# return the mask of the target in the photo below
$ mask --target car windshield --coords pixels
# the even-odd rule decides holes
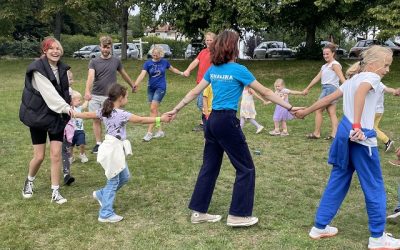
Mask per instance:
[[[80,51],[90,51],[96,46],[94,45],[90,46],[86,46],[80,49]]]
[[[385,43],[386,46],[392,47],[396,47],[396,46],[391,40],[387,40]]]

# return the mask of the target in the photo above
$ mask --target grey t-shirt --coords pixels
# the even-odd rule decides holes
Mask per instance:
[[[93,59],[89,62],[89,69],[94,69],[95,73],[93,86],[92,93],[94,95],[107,96],[107,92],[109,88],[112,84],[117,83],[117,72],[123,68],[121,61],[115,57],[111,57],[107,59],[104,59],[100,57]]]

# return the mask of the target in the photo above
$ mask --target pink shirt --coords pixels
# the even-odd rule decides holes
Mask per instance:
[[[210,51],[208,48],[204,48],[198,55],[197,58],[199,61],[198,71],[196,80],[197,84],[202,80],[204,75],[208,69],[211,65]]]

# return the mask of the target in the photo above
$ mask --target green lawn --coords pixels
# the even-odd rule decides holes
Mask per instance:
[[[345,201],[332,224],[339,228],[339,236],[314,242],[307,237],[312,225],[315,211],[330,172],[330,166],[326,163],[329,142],[322,140],[306,140],[305,135],[313,130],[314,125],[313,114],[303,120],[293,120],[288,123],[290,137],[270,137],[267,132],[273,128],[272,116],[275,105],[264,106],[256,100],[257,120],[267,128],[263,133],[256,135],[254,127],[247,123],[244,131],[251,151],[260,150],[262,154],[253,156],[256,167],[256,193],[254,213],[260,220],[258,225],[250,228],[232,229],[225,225],[235,172],[228,159],[224,158],[222,171],[218,180],[209,212],[224,215],[221,223],[193,225],[189,223],[189,211],[187,207],[202,160],[203,134],[191,131],[200,118],[193,102],[178,114],[177,120],[165,126],[166,137],[146,143],[141,140],[147,130],[145,125],[128,125],[128,133],[135,153],[128,161],[133,178],[117,195],[115,206],[116,212],[126,218],[119,224],[101,224],[97,221],[98,203],[91,197],[92,191],[106,184],[103,170],[89,151],[93,145],[93,137],[90,120],[85,122],[88,145],[87,150],[90,161],[85,164],[77,162],[72,165],[72,172],[76,179],[74,185],[60,189],[69,202],[62,205],[50,203],[50,171],[48,155],[36,179],[34,196],[28,200],[23,199],[21,193],[22,185],[27,173],[27,164],[33,154],[28,129],[17,119],[25,70],[31,60],[0,60],[0,249],[105,249],[320,249],[366,249],[369,235],[363,195],[356,177]],[[277,77],[284,78],[288,89],[302,90],[320,69],[321,61],[247,61],[243,62],[265,86],[272,88],[273,82]],[[161,107],[162,112],[170,110],[195,84],[195,73],[189,79],[168,73],[168,90]],[[397,202],[397,178],[400,174],[400,169],[389,165],[388,160],[395,157],[393,152],[381,154],[382,166],[386,184],[389,213]],[[387,95],[385,113],[381,126],[393,140],[399,141],[399,98]],[[145,115],[149,113],[146,97],[146,81],[137,93],[130,95],[126,109],[136,114]],[[87,72],[88,61],[67,59],[75,75],[75,88],[83,93]],[[320,92],[320,86],[316,85],[308,96],[292,96],[289,101],[298,106],[308,106],[316,100]],[[396,60],[389,75],[383,80],[388,86],[399,87],[400,62]],[[141,69],[142,61],[126,61],[124,65],[129,75],[135,80]],[[387,230],[400,238],[400,227],[395,221],[387,224]],[[186,68],[190,61],[172,61],[172,65],[181,70]],[[329,135],[329,121],[326,115],[322,136]],[[354,61],[341,61],[345,69]],[[342,112],[339,104],[339,117]]]

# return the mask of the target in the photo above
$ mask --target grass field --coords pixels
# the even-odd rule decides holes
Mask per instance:
[[[260,220],[258,225],[250,228],[232,229],[225,224],[234,178],[234,170],[228,159],[224,159],[220,176],[218,180],[209,212],[224,215],[221,223],[193,225],[189,223],[189,211],[187,207],[202,160],[203,134],[191,131],[200,118],[193,102],[179,113],[177,120],[165,126],[166,137],[146,143],[141,140],[146,131],[146,126],[128,124],[128,136],[132,143],[134,155],[127,160],[133,178],[117,195],[115,206],[116,212],[126,218],[119,224],[101,224],[97,221],[98,203],[91,197],[92,191],[104,185],[105,179],[103,170],[89,151],[93,145],[93,137],[90,120],[85,122],[88,146],[87,151],[90,161],[85,164],[77,162],[72,165],[72,172],[76,179],[74,185],[61,188],[62,193],[68,200],[67,204],[59,205],[50,202],[50,171],[48,155],[37,176],[34,196],[28,200],[23,199],[21,193],[22,185],[27,174],[27,164],[33,154],[28,129],[17,119],[25,70],[31,60],[0,60],[0,249],[258,249],[366,249],[369,235],[364,200],[356,175],[348,195],[332,224],[339,228],[339,236],[314,242],[307,237],[312,224],[316,208],[330,172],[330,166],[326,163],[329,142],[322,140],[306,140],[305,135],[313,130],[314,125],[313,114],[303,120],[293,120],[288,123],[290,137],[270,137],[267,132],[273,128],[272,116],[274,105],[265,106],[256,100],[257,120],[267,128],[263,133],[256,135],[254,127],[246,123],[244,130],[251,151],[260,150],[260,155],[253,154],[257,174],[254,213]],[[302,90],[320,69],[322,61],[249,61],[243,63],[251,70],[259,81],[271,89],[274,80],[279,77],[285,78],[288,89]],[[168,73],[168,90],[161,107],[162,112],[170,110],[195,84],[195,73],[189,79]],[[397,183],[400,169],[387,164],[388,160],[394,158],[394,152],[385,153],[381,152],[381,159],[388,197],[388,213],[397,203]],[[385,114],[380,126],[392,139],[399,141],[399,98],[386,95]],[[130,94],[127,110],[140,115],[148,115],[149,111],[146,101],[146,81],[137,94]],[[83,93],[88,61],[69,59],[65,61],[72,66],[76,82],[74,88]],[[311,105],[318,97],[321,89],[317,84],[308,96],[292,96],[289,101],[298,106]],[[392,72],[383,80],[388,86],[400,87],[400,63],[396,60],[392,67]],[[142,61],[126,61],[124,65],[129,75],[134,79],[139,75]],[[400,238],[400,228],[397,222],[389,222],[386,230]],[[190,61],[172,61],[172,65],[181,70],[186,68]],[[322,136],[330,135],[329,121],[325,114]],[[345,69],[354,61],[341,61]],[[338,115],[342,115],[340,103]]]

